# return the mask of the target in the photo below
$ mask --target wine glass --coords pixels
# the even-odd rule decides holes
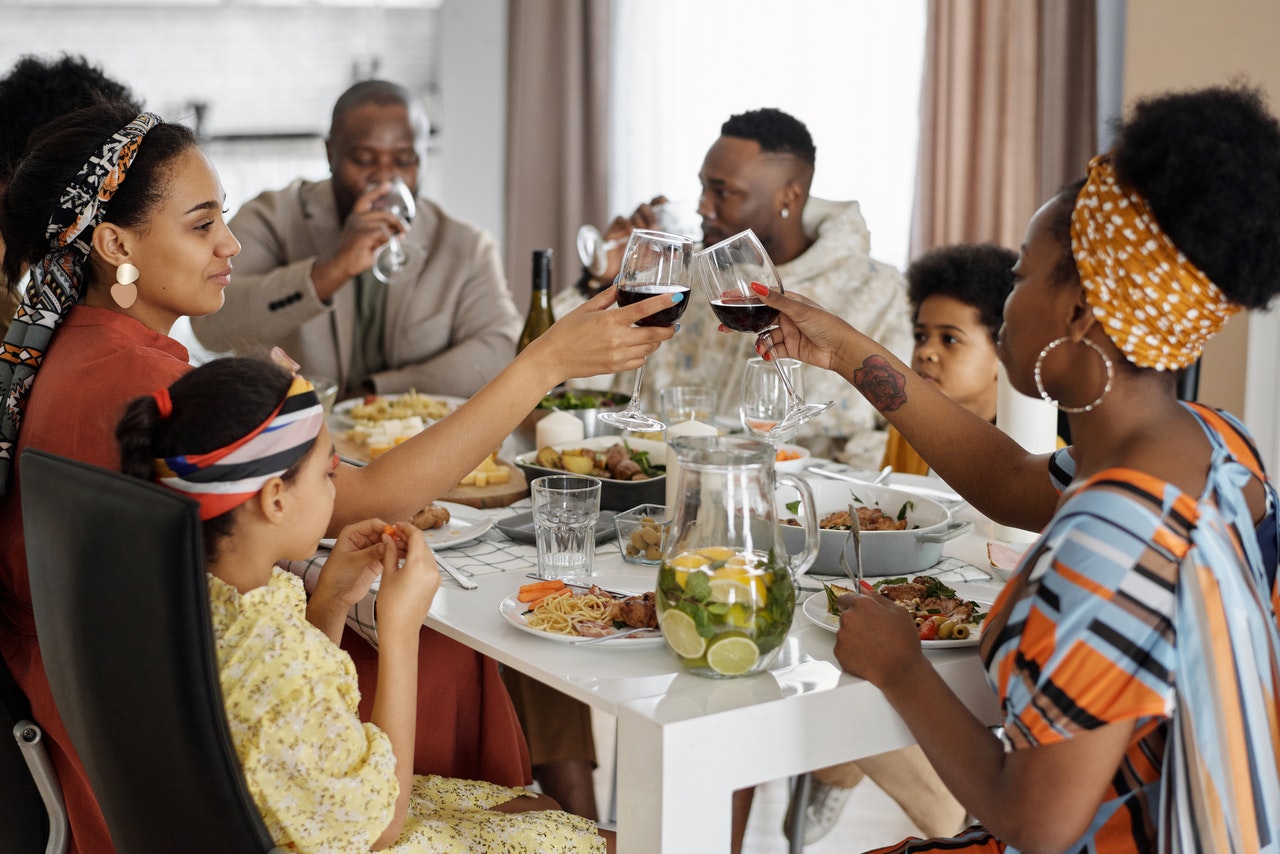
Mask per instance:
[[[406,230],[417,211],[413,193],[401,177],[397,175],[389,181],[387,190],[373,202],[372,209],[388,211],[400,219]],[[407,257],[399,235],[393,232],[388,241],[380,247],[375,254],[372,269],[374,276],[383,283],[389,283],[393,275],[403,268]],[[383,182],[378,182],[367,187],[365,192],[371,192],[383,186]]]
[[[636,230],[631,233],[623,255],[622,267],[617,279],[617,301],[622,307],[659,294],[683,293],[684,299],[636,322],[642,326],[671,326],[681,317],[689,303],[689,274],[693,243],[689,238],[657,231]],[[631,400],[621,411],[600,413],[598,419],[613,426],[630,430],[655,431],[666,429],[664,423],[641,412],[639,400],[644,368],[643,363],[637,370]]]
[[[776,328],[777,309],[767,306],[751,288],[752,283],[759,283],[783,294],[782,283],[770,258],[755,234],[749,229],[701,251],[695,256],[696,273],[714,312],[724,326],[736,331],[758,334],[762,333],[778,376],[784,388],[787,402],[785,413],[768,433],[781,437],[829,409],[835,401],[818,404],[806,403],[795,390],[787,372],[773,355],[773,343],[769,331]]]
[[[701,237],[701,220],[694,203],[681,200],[667,200],[651,206],[655,216],[656,230],[696,240]],[[605,240],[599,229],[592,225],[586,224],[579,227],[577,234],[577,249],[583,265],[595,276],[601,276],[608,268],[608,253],[625,243],[623,238]]]
[[[793,359],[775,359],[770,363],[758,356],[747,360],[743,377],[739,410],[742,426],[749,433],[776,446],[792,438],[798,428],[798,424],[786,430],[774,432],[774,428],[785,418],[789,405],[786,386],[781,382],[784,374],[798,395],[803,395],[802,363]]]

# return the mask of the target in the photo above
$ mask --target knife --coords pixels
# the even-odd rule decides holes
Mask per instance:
[[[437,564],[440,570],[445,573],[461,587],[466,590],[473,590],[478,588],[478,584],[444,561],[440,559],[437,553],[436,558]]]

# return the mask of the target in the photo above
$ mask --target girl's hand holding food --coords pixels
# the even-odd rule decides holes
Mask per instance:
[[[382,533],[384,549],[377,610],[379,636],[400,632],[417,634],[429,610],[435,595],[441,584],[441,577],[435,559],[420,530],[406,523],[400,523]]]
[[[882,689],[895,680],[909,678],[918,665],[929,666],[923,654],[917,629],[911,616],[906,610],[885,596],[865,593],[861,595],[849,594],[841,596],[838,603],[841,610],[834,651],[837,660],[845,671],[868,681]]]

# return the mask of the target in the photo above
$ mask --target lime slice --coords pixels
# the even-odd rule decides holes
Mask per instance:
[[[661,631],[671,649],[683,658],[697,658],[702,655],[706,648],[706,640],[699,634],[694,619],[679,610],[666,610],[660,624]]]
[[[759,659],[759,647],[748,637],[736,635],[725,635],[714,641],[707,650],[707,663],[715,672],[728,676],[741,675],[751,670]]]

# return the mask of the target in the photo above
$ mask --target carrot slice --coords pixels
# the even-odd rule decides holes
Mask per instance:
[[[542,598],[548,594],[566,589],[564,581],[557,579],[523,585],[519,588],[517,597],[520,602],[528,602]]]

